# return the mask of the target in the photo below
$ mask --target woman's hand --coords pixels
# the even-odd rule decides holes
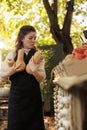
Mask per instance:
[[[16,70],[16,72],[20,72],[24,70],[25,68],[25,63],[24,62],[22,63],[17,64],[15,68]]]
[[[7,72],[8,76],[10,76],[14,74],[15,72],[16,74],[16,68],[15,63],[13,66],[9,67],[7,67]]]
[[[7,78],[15,73],[16,73],[15,63],[14,65],[10,67],[8,66],[3,70],[1,74],[1,78]]]

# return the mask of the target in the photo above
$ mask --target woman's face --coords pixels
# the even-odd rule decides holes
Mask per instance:
[[[34,48],[36,41],[36,32],[32,32],[34,31],[30,32],[26,35],[25,36],[22,40],[23,43],[23,47],[26,49],[30,49]]]

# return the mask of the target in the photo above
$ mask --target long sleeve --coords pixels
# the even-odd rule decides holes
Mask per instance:
[[[38,70],[33,73],[33,74],[39,82],[43,82],[44,81],[46,77],[45,64],[45,60],[43,58],[42,62],[41,62],[39,67]]]
[[[4,62],[1,67],[0,72],[0,78],[3,79],[3,75],[2,77],[3,73],[6,73],[7,72],[8,64],[8,59],[14,59],[14,58],[16,55],[17,54],[13,51],[9,53],[8,54],[6,57]],[[8,76],[5,77],[8,78]]]

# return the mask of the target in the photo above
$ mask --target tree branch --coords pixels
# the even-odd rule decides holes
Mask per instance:
[[[53,10],[56,17],[57,17],[57,0],[53,0],[52,5],[51,3],[52,10]]]
[[[52,2],[51,7],[50,5],[48,1],[49,0],[43,0],[43,3],[47,12],[49,18],[50,24],[50,32],[51,32],[54,39],[55,39],[56,43],[60,42],[59,41],[58,37],[61,37],[60,33],[60,29],[58,24],[57,11],[57,0],[53,0],[53,4]]]
[[[74,0],[71,0],[67,2],[67,4],[66,8],[67,12],[65,16],[63,27],[62,31],[64,31],[62,32],[68,36],[70,35],[70,30],[71,26],[72,18],[74,7]]]
[[[53,0],[53,4],[52,2],[51,7],[50,5],[48,1],[49,0],[43,0],[43,3],[47,12],[49,19],[49,20],[51,24],[51,26],[54,26],[55,23],[57,25],[58,24],[57,11],[57,0]],[[55,20],[54,21],[54,22],[51,21]]]

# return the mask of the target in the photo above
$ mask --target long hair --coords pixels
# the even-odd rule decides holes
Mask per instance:
[[[33,26],[27,25],[25,25],[21,27],[18,33],[18,35],[14,46],[16,51],[16,52],[23,47],[23,43],[22,40],[25,36],[26,35],[31,32],[34,31],[32,32],[36,32],[35,28]]]

